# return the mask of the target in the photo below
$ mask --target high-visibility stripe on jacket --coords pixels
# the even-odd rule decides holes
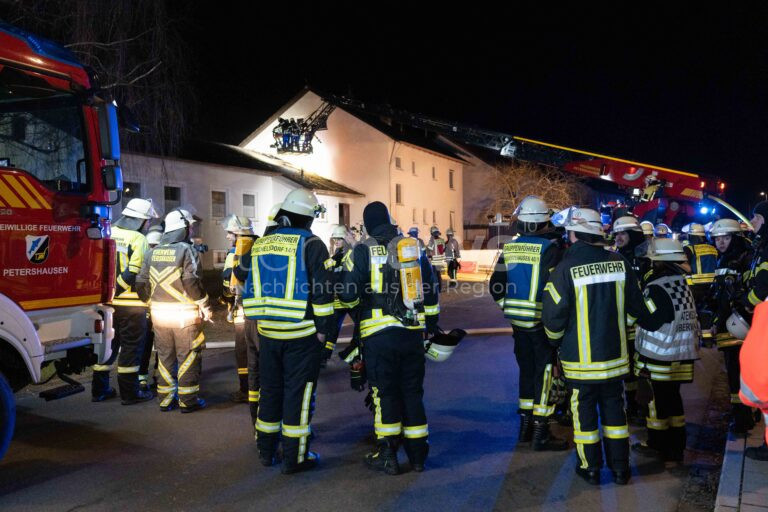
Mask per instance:
[[[116,294],[111,304],[117,306],[130,306],[147,307],[146,303],[140,300],[132,285],[142,266],[145,254],[149,248],[146,238],[142,233],[114,226],[111,232],[111,237],[116,243]],[[134,278],[129,278],[132,273]]]
[[[258,330],[260,334],[277,339],[296,339],[317,333],[314,317],[332,317],[333,309],[331,290],[312,290],[305,251],[306,241],[313,235],[308,230],[293,228],[279,228],[272,233],[255,241],[251,250],[251,263],[243,297],[244,314],[249,318],[258,321]],[[313,296],[322,300],[315,302],[310,300]],[[325,249],[323,260],[327,259],[327,249]],[[324,267],[315,270],[325,272]],[[322,260],[318,263],[322,267]]]
[[[747,300],[752,306],[756,306],[768,298],[768,245],[764,242],[762,246],[758,248],[759,254],[752,263],[748,272],[745,277],[748,288],[747,295]]]
[[[233,246],[228,252],[225,259],[224,266],[222,272],[222,280],[223,292],[225,296],[229,296],[229,290],[231,281],[231,277],[234,265],[235,259],[235,249]]]
[[[505,316],[513,326],[526,329],[540,328],[542,305],[541,299],[544,288],[549,276],[550,267],[554,267],[557,262],[550,255],[546,255],[547,251],[556,249],[552,241],[539,237],[523,236],[512,242],[505,244],[499,263],[504,265],[506,270],[506,292],[502,306]]]
[[[711,284],[715,277],[715,272],[719,255],[715,247],[708,244],[694,244],[686,246],[686,252],[691,268],[691,272],[687,277],[687,283],[690,285],[707,285]]]
[[[743,403],[750,406],[758,407],[762,410],[764,417],[768,420],[768,374],[765,370],[765,364],[768,359],[768,303],[764,302],[755,307],[752,325],[741,349],[740,356],[741,385],[739,396]],[[765,437],[768,442],[768,428]]]
[[[566,251],[563,259],[552,273],[543,295],[542,320],[550,342],[560,346],[560,357],[566,379],[586,382],[602,382],[620,378],[629,372],[629,356],[627,342],[627,318],[636,319],[647,314],[636,276],[622,256],[580,241]]]

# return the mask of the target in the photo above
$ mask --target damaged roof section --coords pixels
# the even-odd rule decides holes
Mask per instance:
[[[240,147],[222,143],[205,141],[192,141],[184,147],[179,156],[185,159],[258,171],[273,173],[281,176],[305,188],[327,195],[356,196],[364,197],[364,194],[319,175],[296,167],[276,157],[269,155],[244,149]]]

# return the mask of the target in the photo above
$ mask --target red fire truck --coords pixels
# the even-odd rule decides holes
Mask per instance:
[[[111,355],[112,309],[104,305],[112,299],[114,278],[114,242],[109,239],[110,205],[120,200],[122,185],[116,104],[97,88],[95,81],[70,51],[56,44],[0,22],[0,457],[5,454],[15,425],[14,392],[58,374],[66,384],[39,394],[48,401],[84,390],[79,383],[67,376],[97,362],[104,362]]]

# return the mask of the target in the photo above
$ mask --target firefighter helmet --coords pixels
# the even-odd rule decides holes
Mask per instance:
[[[438,227],[433,225],[433,226],[430,227],[430,234],[433,236],[439,236],[440,234]]]
[[[133,198],[127,203],[125,208],[122,211],[122,215],[133,218],[142,219],[158,218],[159,216],[154,207],[151,199]]]
[[[248,217],[232,215],[227,218],[223,224],[225,231],[239,235],[253,235],[253,228],[251,220]]]
[[[699,236],[703,237],[707,235],[705,231],[704,226],[698,223],[691,223],[684,226],[681,230],[682,233],[691,236]]]
[[[454,236],[454,230],[450,228],[446,230],[446,236]]]
[[[647,245],[645,257],[653,261],[660,261],[683,262],[688,261],[682,245],[679,241],[671,238],[653,238]]]
[[[447,334],[441,331],[437,333],[431,338],[424,341],[425,357],[436,362],[444,362],[449,358],[459,343],[466,335],[466,331],[459,329],[454,329]]]
[[[331,238],[346,239],[348,235],[348,231],[345,225],[338,225],[333,228],[331,235]]]
[[[656,225],[654,232],[654,236],[658,237],[667,238],[671,236],[671,231],[669,227],[663,223],[659,223],[661,224]]]
[[[612,229],[613,233],[628,231],[643,231],[636,217],[630,216],[621,216],[614,221]]]
[[[649,236],[653,236],[654,234],[654,226],[652,222],[648,221],[644,221],[639,224],[644,235]]]
[[[152,246],[159,244],[161,238],[163,233],[162,226],[156,225],[150,228],[146,236],[147,243]]]
[[[726,322],[727,331],[735,338],[741,340],[745,339],[750,328],[749,322],[737,311],[733,311],[731,315],[728,318]]]
[[[408,234],[412,237],[417,238],[419,234],[419,229],[417,226],[413,226],[408,230]]]
[[[305,189],[297,189],[290,192],[285,198],[281,206],[281,210],[303,216],[314,218],[325,212],[325,208],[320,204],[316,196],[312,191]]]
[[[580,232],[600,236],[604,236],[603,226],[601,217],[599,213],[593,209],[585,208],[572,207],[569,212],[565,220],[564,225],[566,231]]]
[[[196,222],[192,214],[187,210],[176,208],[166,215],[164,232],[166,233],[180,229],[188,228],[192,224]]]
[[[739,233],[743,232],[739,223],[739,222],[733,219],[719,219],[712,225],[709,231],[710,236],[715,237]]]
[[[518,206],[514,213],[520,221],[526,222],[539,223],[548,222],[551,218],[550,212],[548,207],[544,200],[537,196],[531,195],[524,198]]]

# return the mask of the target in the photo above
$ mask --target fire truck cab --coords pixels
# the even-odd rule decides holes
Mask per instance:
[[[61,46],[4,23],[0,23],[0,458],[7,450],[15,423],[14,393],[30,384],[38,384],[57,374],[67,384],[39,393],[46,400],[57,399],[83,390],[83,386],[67,376],[98,362],[105,362],[111,354],[112,310],[107,304],[112,298],[114,285],[115,245],[109,238],[110,205],[120,200],[122,185],[116,104],[95,85],[94,79],[70,52]]]

